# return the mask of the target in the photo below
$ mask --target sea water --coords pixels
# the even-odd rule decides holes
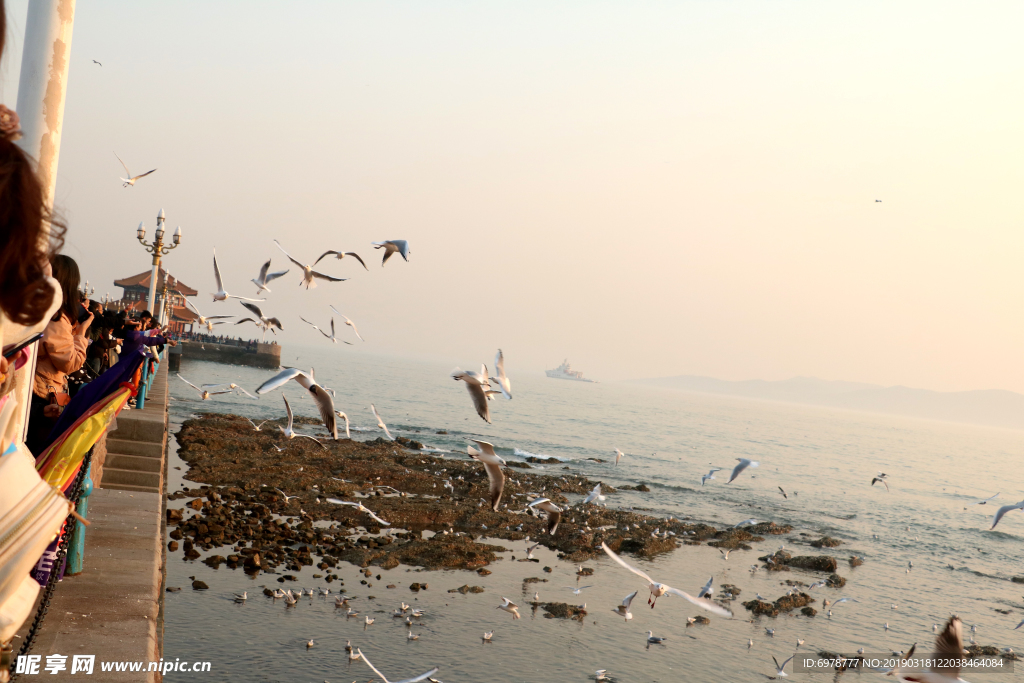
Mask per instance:
[[[367,355],[348,348],[293,348],[283,363],[314,369],[318,382],[337,391],[336,405],[352,419],[353,438],[370,441],[380,435],[369,407],[373,402],[394,435],[411,437],[449,457],[464,457],[468,438],[489,440],[508,461],[535,455],[558,458],[562,464],[534,465],[546,474],[579,473],[612,486],[647,484],[651,492],[622,491],[608,496],[607,504],[727,527],[749,518],[793,525],[792,534],[768,537],[751,551],[734,550],[726,561],[715,547],[684,547],[649,561],[629,558],[656,580],[695,593],[709,578],[741,588],[732,620],[710,615],[710,625],[688,627],[686,618],[702,612],[679,598],[665,597],[649,609],[645,582],[602,556],[585,564],[596,573],[577,582],[576,567],[543,548],[534,551],[539,563],[525,562],[525,542],[492,541],[509,549],[484,578],[471,571],[422,572],[407,566],[373,572],[367,588],[355,567],[340,564],[337,571],[361,616],[348,620],[330,597],[304,597],[295,608],[262,596],[262,586],[278,588],[277,575],[256,575],[182,560],[181,552],[168,554],[167,585],[184,589],[165,596],[164,658],[213,662],[210,674],[169,673],[165,680],[364,682],[375,676],[362,662],[349,662],[343,646],[350,640],[391,680],[401,680],[438,665],[440,681],[586,681],[600,668],[619,681],[740,681],[774,674],[772,655],[781,661],[795,653],[797,638],[806,640],[800,651],[889,653],[918,643],[918,655],[931,651],[933,628],[955,613],[964,620],[965,642],[1024,650],[1024,630],[1012,630],[1024,616],[1024,586],[1010,580],[1023,575],[1024,513],[1013,511],[989,532],[995,507],[1024,498],[1024,477],[1019,466],[1024,432],[687,393],[624,383],[579,383],[516,371],[514,353],[506,361],[515,399],[491,402],[492,425],[476,416],[463,383],[451,380],[447,365]],[[785,579],[810,583],[824,576],[803,572],[750,572],[750,566],[783,544],[794,554],[831,554],[849,583],[842,589],[814,588],[818,616],[751,617],[740,603],[759,594],[772,601],[786,592]],[[315,406],[294,383],[255,399],[228,394],[200,402],[194,390],[170,377],[172,424],[202,412],[234,413],[258,420],[284,416],[283,393],[298,414],[316,417]],[[251,392],[275,371],[184,360],[180,373],[195,384],[233,381]],[[588,605],[584,622],[548,619],[528,606],[536,590],[543,600]],[[403,600],[427,612],[412,628],[421,639],[408,642],[405,621],[390,616]],[[610,612],[624,596],[639,589],[628,623]],[[727,485],[729,470],[741,456],[761,463]],[[180,490],[185,466],[172,454],[168,491]],[[307,566],[292,587],[328,586]],[[964,672],[966,680],[1011,681],[1016,674]],[[838,548],[817,550],[805,543],[824,534],[844,542]],[[521,621],[496,608],[503,595],[520,605]],[[819,599],[857,598],[835,607],[829,619]],[[484,593],[464,595],[447,591],[465,584],[483,586]],[[664,645],[647,647],[646,631],[668,638]],[[208,583],[210,591],[191,591],[191,575]],[[878,472],[886,472],[889,489],[869,483]],[[713,467],[724,468],[703,487],[699,478]],[[796,675],[811,681],[832,680],[830,673]],[[429,590],[413,593],[407,587],[414,581],[429,583]],[[231,595],[248,589],[249,601],[236,605]],[[849,556],[864,557],[864,565],[851,569]],[[591,584],[577,598],[567,587]],[[1000,497],[984,506],[973,504],[998,492]],[[485,644],[480,635],[493,629],[493,641]],[[627,454],[616,467],[614,448]],[[365,628],[364,614],[377,620]],[[548,581],[525,584],[530,576]]]

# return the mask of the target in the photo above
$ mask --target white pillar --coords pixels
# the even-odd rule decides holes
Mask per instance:
[[[151,280],[148,294],[147,307],[150,312],[154,315],[154,318],[158,319],[159,310],[155,308],[156,302],[157,280],[159,273],[159,256],[154,256],[151,276]]]
[[[69,69],[72,32],[76,0],[29,0],[16,110],[20,119],[22,137],[17,144],[37,162],[37,169],[43,190],[45,205],[52,207],[56,178]],[[36,362],[36,345],[32,345],[28,362],[19,373],[16,398],[20,409],[15,417],[23,434],[27,428],[29,407]],[[42,238],[48,240],[48,225]]]

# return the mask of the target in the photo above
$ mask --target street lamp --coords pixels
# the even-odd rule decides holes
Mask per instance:
[[[180,225],[173,234],[173,244],[165,246],[163,240],[165,233],[165,221],[166,217],[163,208],[158,213],[154,241],[150,243],[145,242],[145,234],[146,230],[144,225],[141,221],[137,229],[137,239],[145,247],[146,251],[153,254],[151,274],[147,308],[152,312],[160,313],[155,308],[156,288],[160,265],[161,257],[180,245],[181,239],[181,230]]]

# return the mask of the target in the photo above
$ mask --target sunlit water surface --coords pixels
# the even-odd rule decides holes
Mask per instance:
[[[490,440],[507,460],[534,454],[559,457],[571,470],[614,486],[645,483],[651,493],[620,492],[608,497],[610,507],[641,506],[660,516],[690,517],[722,528],[751,517],[794,526],[791,535],[769,538],[750,552],[734,551],[726,562],[711,546],[688,547],[639,565],[656,579],[694,593],[710,576],[743,589],[732,620],[711,616],[710,626],[686,627],[686,617],[700,613],[683,600],[666,598],[649,610],[642,581],[603,557],[585,564],[597,570],[578,599],[565,586],[576,585],[575,567],[541,548],[538,563],[520,562],[525,545],[496,540],[512,548],[485,578],[469,571],[420,572],[405,566],[386,571],[375,568],[371,589],[360,584],[355,566],[341,565],[337,571],[362,612],[377,618],[370,628],[336,610],[332,599],[306,597],[294,609],[262,596],[262,585],[277,587],[276,577],[182,561],[180,552],[169,554],[166,585],[185,588],[166,595],[164,657],[212,661],[214,672],[193,678],[224,681],[369,681],[374,675],[362,662],[349,663],[343,646],[351,639],[390,680],[404,679],[438,665],[441,682],[586,681],[600,668],[619,681],[754,681],[774,672],[771,659],[793,655],[798,637],[807,641],[800,651],[890,652],[919,642],[926,653],[933,641],[932,626],[957,612],[979,644],[1024,650],[1024,630],[1012,630],[1024,615],[1024,587],[1009,580],[1023,574],[1024,513],[1007,514],[996,531],[988,531],[995,505],[971,505],[998,492],[997,505],[1018,501],[1024,488],[1020,464],[1024,433],[1002,430],[685,393],[627,384],[587,384],[516,373],[514,358],[507,359],[515,400],[492,403],[492,426],[476,417],[463,384],[449,379],[449,367],[363,355],[336,347],[287,349],[285,363],[315,368],[319,383],[337,390],[336,404],[352,418],[357,440],[377,438],[369,405],[373,401],[394,434],[412,437],[436,449],[464,452],[468,437]],[[791,615],[751,620],[740,602],[760,594],[772,600],[785,593],[784,579],[812,582],[818,577],[804,572],[750,573],[750,564],[784,543],[798,554],[834,553],[848,582],[844,589],[815,589],[817,597],[859,599],[812,618]],[[177,425],[197,412],[227,412],[263,419],[283,416],[282,392],[287,394],[297,413],[315,417],[314,405],[293,385],[257,400],[226,395],[202,403],[190,387],[171,377],[171,419]],[[181,373],[194,383],[235,382],[253,391],[272,371],[184,360]],[[520,622],[496,608],[503,595],[523,606],[537,590],[543,600],[588,603],[585,622],[548,619],[524,606]],[[727,471],[702,488],[699,477],[713,465],[729,469],[739,456],[759,460],[761,465],[727,486]],[[389,615],[404,600],[427,612],[413,630],[421,639],[407,642],[405,624]],[[829,552],[809,548],[802,533],[840,538],[845,544]],[[624,595],[640,588],[629,623],[610,613]],[[299,587],[327,586],[308,566],[299,576]],[[1012,680],[1015,675],[965,672],[967,680]],[[449,594],[447,590],[466,584],[484,586],[483,594]],[[868,483],[879,470],[889,474],[890,491]],[[646,648],[646,630],[667,638],[666,645]],[[170,469],[169,491],[181,489],[181,471]],[[206,581],[210,591],[191,591],[190,575]],[[429,583],[429,590],[414,595],[407,588],[414,581]],[[845,560],[852,554],[865,557],[865,565],[851,569]],[[251,597],[245,604],[234,604],[231,595],[246,589]],[[831,680],[831,674],[800,674],[806,681]],[[170,673],[166,680],[191,680],[193,675]],[[613,467],[615,446],[628,455]],[[523,584],[531,576],[549,579],[547,583]],[[493,629],[493,643],[483,643],[480,635]]]

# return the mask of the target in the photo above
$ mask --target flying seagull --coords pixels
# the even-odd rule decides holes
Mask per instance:
[[[283,276],[290,272],[290,269],[271,273],[267,273],[271,264],[271,260],[270,259],[261,267],[259,275],[251,280],[258,288],[257,295],[261,294],[264,291],[271,292],[270,288],[267,286],[270,282]]]
[[[212,392],[198,387],[187,380],[179,374],[176,373],[177,377],[194,389],[200,394],[202,400],[206,400],[215,395],[233,393],[233,390],[216,391]]]
[[[252,302],[265,301],[265,299],[254,299],[228,294],[224,288],[222,278],[217,259],[215,249],[214,251],[213,262],[215,279],[217,287],[217,292],[211,294],[214,301],[226,301],[229,297]]]
[[[360,262],[364,269],[368,270],[367,266],[360,256],[354,252],[345,252],[330,250],[325,252],[314,262],[314,266],[324,258],[330,255],[335,255],[338,260],[342,259],[346,256],[351,256]]]
[[[336,336],[334,321],[332,316],[330,323],[331,327],[331,332],[329,335],[315,324],[300,316],[300,320],[310,325],[324,336],[335,344],[339,341]],[[342,343],[351,345],[351,343],[346,341]]]
[[[993,522],[990,530],[994,529],[1006,513],[1016,509],[1024,509],[1024,501],[1014,504],[1000,507],[996,512],[993,518]]]
[[[326,498],[327,502],[338,505],[351,506],[367,514],[375,520],[385,526],[390,526],[390,523],[382,519],[372,512],[371,510],[360,503],[356,502],[348,502],[333,498]]]
[[[554,535],[557,529],[561,516],[562,509],[546,498],[540,498],[530,503],[528,507],[540,509],[546,513],[547,517],[548,527],[547,531],[550,535]]]
[[[601,547],[613,560],[625,568],[648,581],[651,594],[648,601],[653,609],[657,598],[668,593],[680,596],[702,609],[721,616],[732,617],[731,611],[707,599],[695,597],[685,592],[654,581],[647,574],[636,568],[629,565],[609,548],[603,541]]]
[[[507,399],[512,400],[510,379],[505,375],[503,352],[499,348],[495,357],[495,369],[499,376],[489,378],[498,384],[500,391]]]
[[[789,675],[785,673],[784,669],[787,664],[794,659],[795,655],[790,657],[780,664],[773,654],[772,658],[775,664],[776,668],[776,675],[779,677],[786,677]]]
[[[638,591],[634,591],[634,592],[626,596],[623,600],[621,604],[611,611],[623,617],[627,621],[632,619],[633,615],[629,610],[631,603],[638,593]]]
[[[736,458],[739,462],[734,468],[727,483],[732,483],[739,475],[743,471],[749,467],[754,468],[759,467],[759,462],[743,458]]]
[[[265,421],[262,422],[258,425],[249,418],[247,416],[245,419],[250,422],[250,423],[254,428],[254,430],[258,432],[261,431],[261,427],[267,422]]]
[[[258,317],[263,328],[266,329],[276,328],[283,331],[283,327],[279,319],[275,317],[268,317],[263,314],[260,307],[248,301],[240,301],[241,305]]]
[[[361,341],[365,341],[361,336],[358,331],[354,323],[346,316],[339,311],[332,305],[328,306],[337,314],[344,318],[346,325],[351,326],[356,335]]]
[[[961,681],[959,664],[965,657],[962,638],[962,626],[959,617],[954,616],[949,619],[944,629],[936,638],[935,650],[928,659],[932,664],[928,672],[899,673],[899,680],[926,683],[951,683],[955,681]]]
[[[133,176],[125,164],[115,152],[115,155],[124,168],[128,177],[129,178],[119,178],[123,183],[123,187],[135,186],[136,181],[155,172],[158,169],[154,169],[142,174]]]
[[[457,381],[461,380],[465,382],[466,386],[478,415],[487,423],[491,423],[485,390],[490,388],[486,366],[481,366],[481,371],[479,374],[472,371],[463,371],[458,368],[452,371],[451,375],[453,379]]]
[[[383,683],[417,683],[428,679],[440,670],[436,667],[425,673],[415,677],[401,680],[402,681],[390,681],[377,669],[369,662],[359,648],[355,649],[359,659],[362,659],[374,672],[378,676],[382,679]]]
[[[332,282],[346,281],[346,278],[338,278],[326,275],[313,270],[311,266],[303,264],[288,254],[283,248],[279,242],[275,239],[275,243],[285,256],[303,271],[303,278],[300,282],[300,285],[305,285],[307,290],[316,287],[315,279],[320,279]]]
[[[605,496],[601,494],[601,486],[599,482],[594,488],[587,496],[583,501],[583,504],[587,504],[596,501],[600,502],[605,500]]]
[[[976,505],[985,505],[989,502],[993,500],[1001,494],[998,493],[986,499],[973,503]]]
[[[493,444],[485,441],[473,440],[482,450],[475,450],[472,446],[468,447],[468,452],[471,457],[483,464],[489,481],[489,487],[490,507],[497,513],[505,481],[505,477],[501,470],[501,466],[506,462],[495,453]]]
[[[91,61],[96,64],[97,64],[102,67],[104,65],[98,61],[94,59]]]
[[[316,404],[322,421],[328,432],[332,435],[333,439],[337,440],[337,425],[334,405],[332,397],[323,387],[316,383],[312,370],[307,374],[295,368],[287,367],[256,389],[256,394],[261,395],[284,385],[290,380],[294,380],[308,392]]]
[[[502,604],[495,608],[497,609],[501,609],[512,614],[514,620],[521,618],[518,612],[518,606],[507,598],[502,596]]]
[[[381,418],[376,410],[375,405],[371,403],[371,409],[377,421],[377,426],[383,430],[389,439],[393,441],[394,437],[390,433],[386,425]]]
[[[350,428],[349,423],[349,419],[345,413],[340,411],[335,411],[336,416],[344,419],[345,423],[345,433],[347,439],[351,439]]]
[[[213,332],[213,324],[222,324],[213,322],[211,321],[229,318],[233,316],[225,315],[211,316],[207,317],[202,315],[194,304],[186,297],[182,296],[186,306],[192,309],[198,317],[198,326],[206,326],[209,332]]]
[[[779,492],[780,491],[784,498],[788,500],[788,496],[784,490],[780,485],[778,488]]]
[[[323,450],[328,450],[324,444],[314,437],[296,432],[293,428],[293,414],[286,397],[283,395],[287,415],[288,419],[286,427],[277,426],[286,439],[290,440],[298,437],[307,438],[317,443]]]
[[[395,251],[400,253],[404,260],[408,262],[408,256],[410,252],[407,240],[387,240],[382,242],[373,242],[374,248],[379,249],[384,248],[385,251],[382,262],[382,267]]]
[[[616,448],[615,447],[616,458],[615,463],[616,467],[621,458],[625,455],[620,449]]]
[[[706,482],[706,481],[715,479],[714,474],[722,469],[720,468],[712,468],[709,473],[701,476],[701,481],[702,487]]]
[[[872,487],[875,483],[882,482],[888,492],[889,491],[888,486],[886,481],[887,475],[883,473],[879,473],[878,476],[874,477],[871,482]]]

